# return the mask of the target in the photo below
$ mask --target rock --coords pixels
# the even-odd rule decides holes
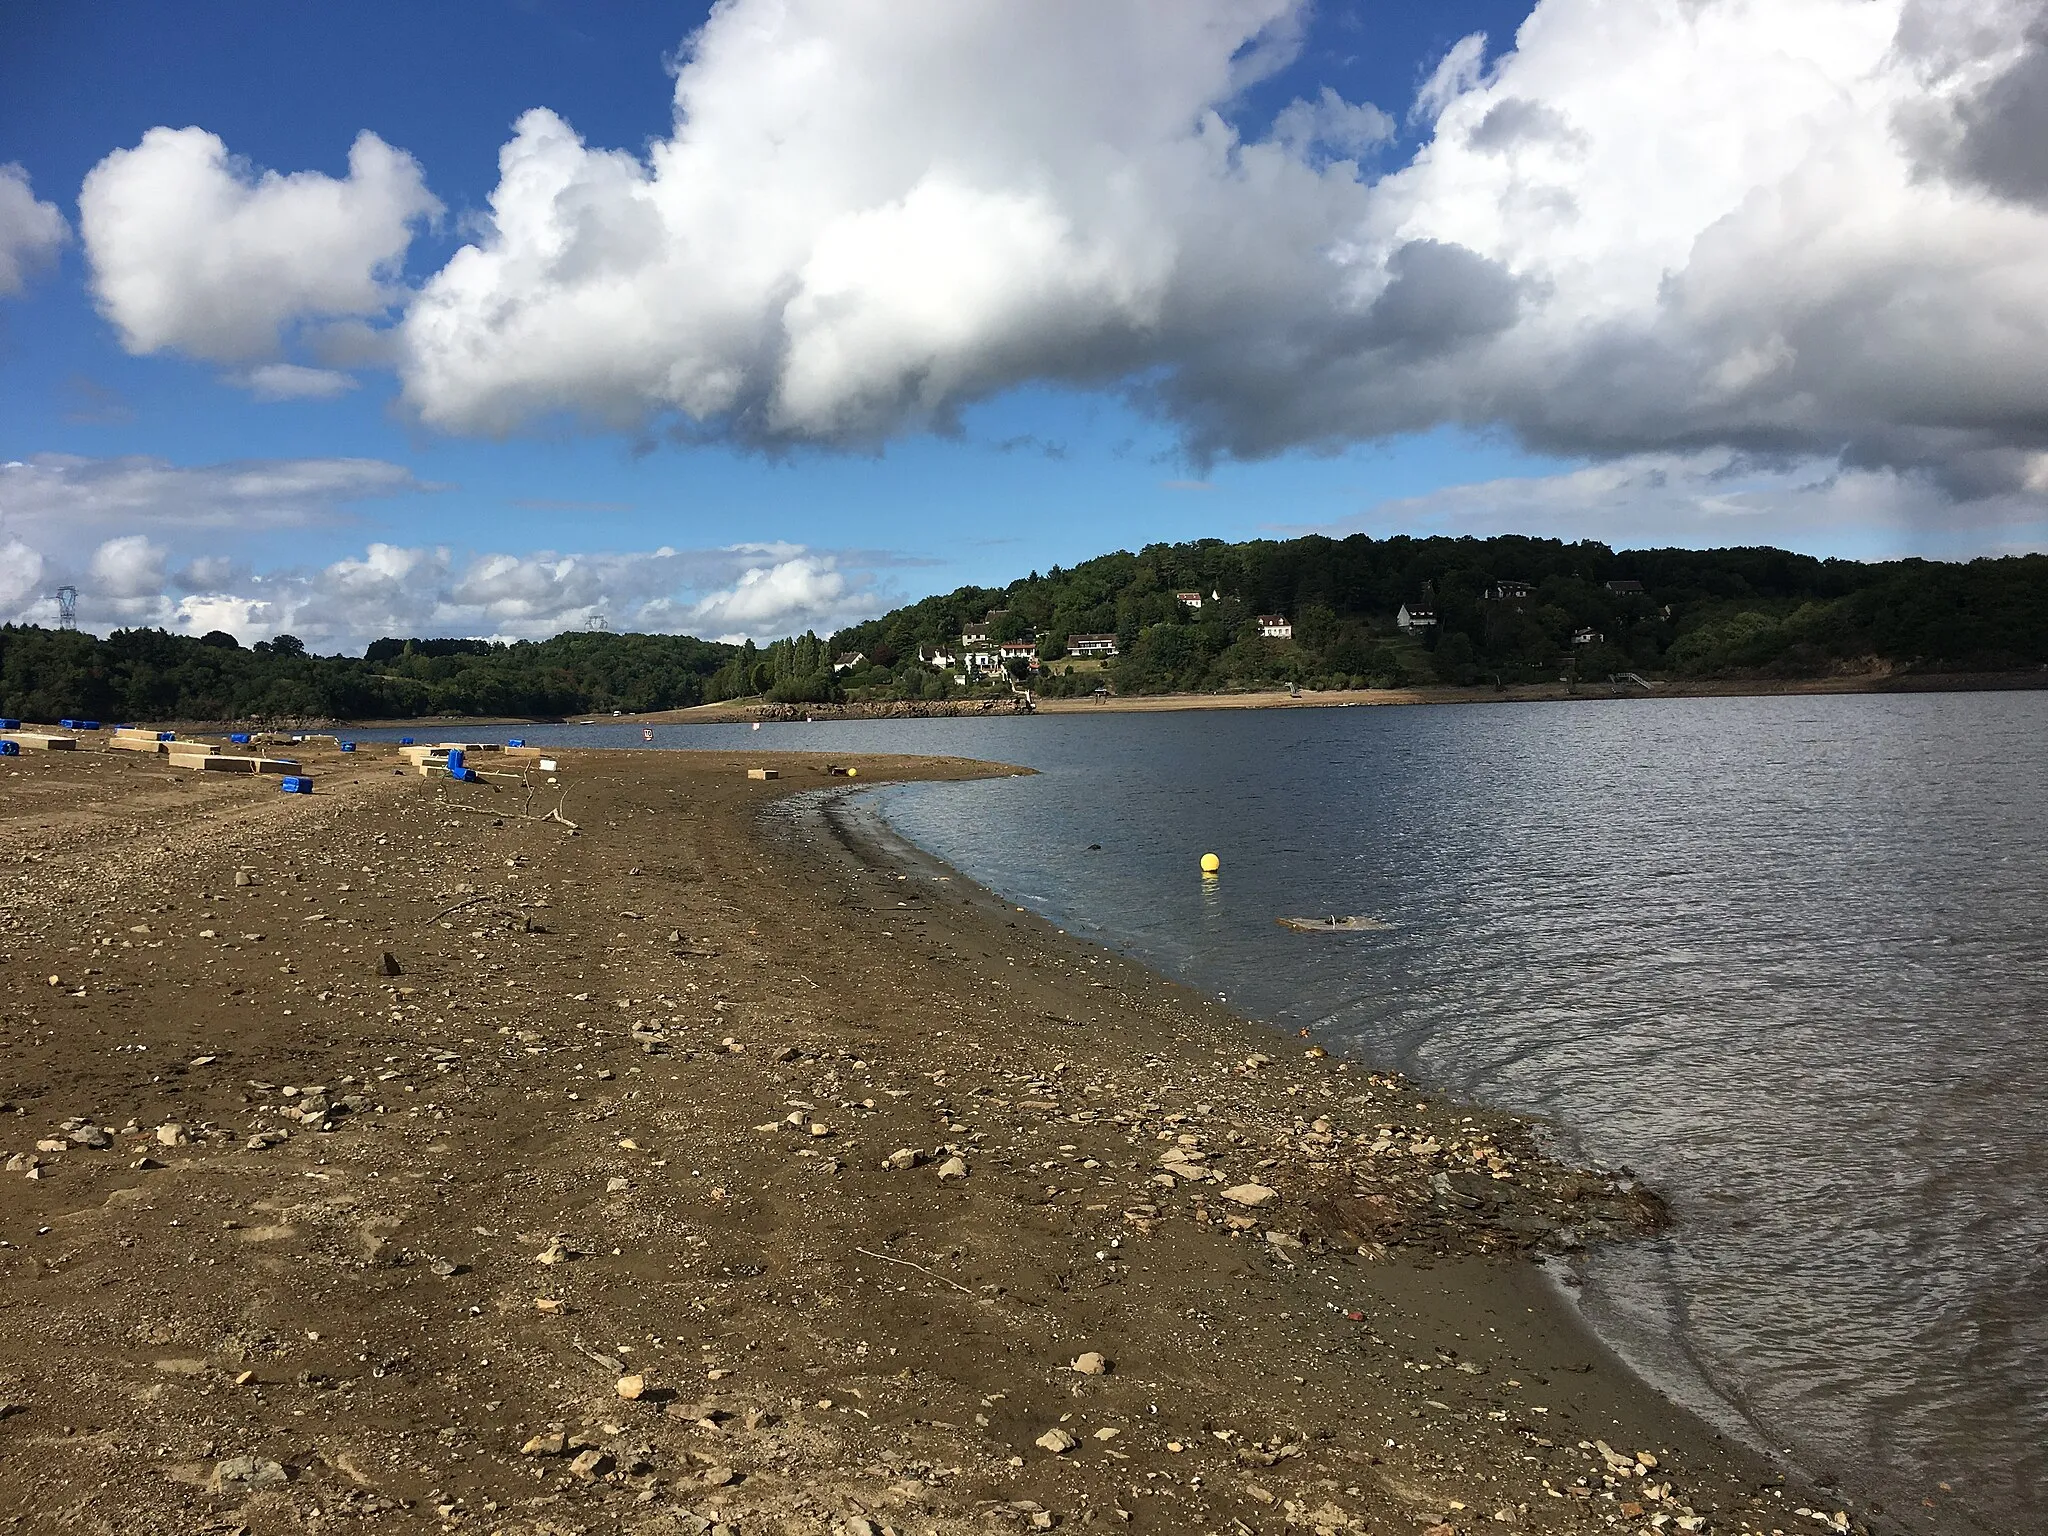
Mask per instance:
[[[110,1134],[96,1125],[85,1124],[69,1132],[70,1141],[75,1144],[93,1150],[103,1150],[112,1146],[113,1140]]]
[[[613,1458],[601,1448],[590,1448],[579,1453],[569,1464],[570,1473],[581,1480],[592,1481],[600,1477],[613,1466]]]
[[[555,1237],[535,1258],[534,1262],[544,1265],[555,1265],[569,1260],[575,1257],[575,1251],[567,1245],[562,1237]]]
[[[647,1392],[647,1384],[644,1376],[636,1373],[619,1376],[615,1384],[617,1396],[628,1401],[639,1401]]]
[[[248,1455],[225,1459],[215,1465],[207,1483],[207,1493],[215,1495],[238,1495],[258,1489],[284,1484],[290,1475],[280,1463]]]
[[[155,1134],[155,1140],[159,1145],[169,1147],[188,1144],[188,1138],[183,1125],[168,1123],[157,1127]]]
[[[728,1487],[737,1480],[738,1475],[731,1467],[715,1466],[704,1471],[701,1476],[701,1481],[706,1485],[712,1487]]]
[[[1247,1183],[1222,1190],[1221,1198],[1249,1208],[1262,1208],[1279,1200],[1278,1191],[1265,1185]]]
[[[1034,1442],[1038,1447],[1056,1455],[1064,1454],[1075,1448],[1079,1442],[1073,1435],[1062,1429],[1054,1428],[1043,1434]]]
[[[559,1431],[539,1433],[527,1440],[521,1448],[521,1454],[529,1456],[554,1456],[563,1454],[566,1448],[566,1435]]]
[[[42,1138],[37,1141],[35,1149],[39,1152],[61,1152],[69,1150],[70,1144],[64,1140],[52,1138]]]
[[[623,1177],[613,1177],[607,1180],[606,1192],[614,1194],[626,1192],[630,1188],[629,1180]]]
[[[947,1158],[937,1169],[937,1179],[944,1181],[968,1178],[970,1173],[969,1165],[962,1157],[955,1155]]]
[[[535,1303],[535,1307],[537,1311],[545,1315],[557,1315],[567,1312],[567,1305],[558,1298],[546,1297],[537,1297]]]
[[[839,1528],[842,1536],[878,1536],[877,1527],[869,1520],[862,1516],[851,1516]]]
[[[396,977],[404,974],[403,968],[395,955],[388,950],[381,953],[379,968],[381,974],[388,977]]]
[[[1081,1354],[1072,1362],[1071,1369],[1077,1373],[1087,1375],[1100,1375],[1107,1374],[1111,1368],[1109,1361],[1099,1352],[1089,1351]]]
[[[239,888],[253,887],[257,883],[254,875],[247,870],[237,870],[234,879],[235,886]]]
[[[924,1154],[917,1149],[905,1147],[897,1150],[884,1159],[884,1167],[900,1171],[914,1168],[922,1164],[925,1160]]]

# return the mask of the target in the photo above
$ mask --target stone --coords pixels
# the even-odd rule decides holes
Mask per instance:
[[[1056,1455],[1062,1455],[1074,1449],[1079,1442],[1073,1435],[1062,1429],[1053,1428],[1038,1437],[1034,1443],[1040,1448]]]
[[[701,1476],[701,1481],[706,1485],[712,1487],[728,1487],[737,1480],[738,1475],[731,1467],[715,1466],[705,1470]]]
[[[572,1475],[584,1481],[592,1481],[600,1477],[613,1466],[613,1459],[604,1449],[592,1447],[578,1454],[570,1463],[569,1470]]]
[[[626,1192],[630,1186],[629,1180],[623,1177],[613,1177],[607,1180],[606,1192],[614,1194]]]
[[[396,956],[389,951],[383,951],[381,955],[379,965],[380,974],[389,977],[396,977],[404,974],[403,968]]]
[[[75,1144],[93,1150],[103,1150],[112,1146],[113,1140],[110,1134],[96,1125],[87,1123],[69,1132],[70,1140]]]
[[[567,1312],[567,1306],[561,1299],[549,1297],[537,1297],[535,1303],[535,1307],[537,1311],[545,1315],[559,1315]]]
[[[207,1482],[207,1493],[215,1495],[236,1495],[263,1488],[281,1485],[288,1480],[288,1471],[278,1462],[244,1454],[217,1462]]]
[[[188,1144],[188,1138],[183,1125],[168,1123],[158,1127],[155,1132],[155,1140],[160,1146],[172,1147]]]
[[[1250,1208],[1261,1208],[1276,1202],[1279,1198],[1278,1192],[1269,1186],[1248,1183],[1231,1187],[1222,1191],[1222,1198],[1236,1204]]]
[[[970,1169],[964,1158],[956,1155],[947,1158],[938,1168],[937,1177],[940,1181],[963,1180],[969,1177]]]
[[[529,1456],[555,1456],[563,1454],[566,1448],[566,1435],[558,1430],[534,1435],[521,1446],[521,1454]]]
[[[899,1171],[915,1168],[925,1160],[923,1153],[916,1149],[907,1147],[896,1150],[884,1160],[884,1167]]]
[[[638,1401],[646,1394],[647,1384],[644,1375],[635,1373],[620,1376],[615,1383],[615,1389],[618,1397],[627,1401]]]
[[[1071,1369],[1077,1373],[1087,1375],[1102,1375],[1108,1373],[1111,1368],[1110,1363],[1100,1352],[1089,1351],[1081,1354],[1072,1362]]]
[[[237,870],[234,879],[235,886],[239,888],[253,887],[257,883],[254,875],[247,870]]]

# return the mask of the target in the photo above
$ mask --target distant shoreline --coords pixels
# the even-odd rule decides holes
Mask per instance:
[[[1286,692],[1281,690],[1223,694],[1185,693],[1062,699],[1034,698],[1034,713],[1045,715],[1540,702],[1595,700],[2048,690],[2048,669],[2003,672],[1855,674],[1823,678],[1660,680],[1649,691],[1635,684],[1581,683],[1574,689],[1563,683],[1515,685],[1499,690],[1489,685]],[[614,726],[752,723],[788,723],[766,719],[764,711],[785,709],[752,699],[620,715],[522,716],[443,716],[314,722],[284,728],[311,731],[354,729],[451,731],[464,728],[557,725]],[[903,713],[847,713],[844,705],[798,706],[814,720],[947,718],[1009,716],[1008,700],[908,701]],[[206,729],[228,729],[226,722],[206,722]]]

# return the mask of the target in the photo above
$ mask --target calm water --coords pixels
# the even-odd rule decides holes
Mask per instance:
[[[1667,1238],[1595,1255],[1581,1296],[1596,1325],[1645,1373],[1705,1414],[1919,1521],[1923,1495],[1986,1530],[2042,1529],[2048,1486],[2048,1077],[2048,693],[1369,709],[662,730],[655,745],[951,752],[1029,764],[1040,776],[987,783],[890,787],[869,797],[902,833],[1015,900],[1290,1030],[1300,1025],[1438,1086],[1547,1117],[1587,1156],[1636,1169],[1671,1197],[1677,1221]],[[1384,933],[1296,935],[1273,919],[1326,912],[1380,915]],[[638,731],[528,730],[528,739],[617,741]],[[1220,880],[1197,877],[1202,851],[1222,856]]]

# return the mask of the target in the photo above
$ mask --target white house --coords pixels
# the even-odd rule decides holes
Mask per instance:
[[[1433,608],[1423,603],[1405,604],[1397,611],[1396,625],[1404,631],[1435,626],[1439,622]]]
[[[1605,639],[1602,633],[1590,627],[1581,627],[1574,631],[1572,642],[1575,646],[1584,646],[1602,643]]]
[[[985,622],[967,624],[963,626],[961,642],[964,648],[987,643],[991,640],[991,626]]]
[[[1204,601],[1203,595],[1197,591],[1182,591],[1175,594],[1177,601],[1183,606],[1192,610],[1199,610],[1203,607]]]
[[[1488,601],[1521,602],[1530,600],[1534,595],[1534,587],[1531,583],[1516,581],[1501,581],[1486,590],[1484,597]]]
[[[855,669],[864,664],[866,659],[863,653],[855,651],[842,654],[832,662],[832,669],[835,675],[847,671]]]
[[[916,656],[918,663],[941,670],[950,670],[958,664],[958,657],[951,649],[942,645],[920,644],[917,649]]]
[[[1021,639],[1002,643],[998,648],[1000,661],[1006,666],[1013,661],[1027,662],[1035,671],[1037,663],[1035,641]]]
[[[1102,634],[1071,634],[1067,636],[1065,648],[1070,656],[1081,658],[1103,658],[1118,656],[1117,637],[1112,633]]]
[[[1274,639],[1291,639],[1293,634],[1292,624],[1282,615],[1260,615],[1255,620],[1260,637]]]

